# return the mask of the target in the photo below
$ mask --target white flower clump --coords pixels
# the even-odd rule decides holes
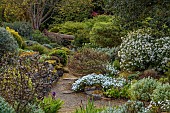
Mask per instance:
[[[150,103],[145,109],[144,113],[148,113],[152,108],[158,107],[162,110],[160,111],[168,111],[166,112],[170,111],[170,100],[164,100],[166,101],[161,101],[155,102],[151,101]]]
[[[102,75],[103,74],[96,75],[98,74],[92,73],[94,74],[91,74],[84,76],[76,81],[72,84],[72,90],[77,91],[83,90],[85,86],[91,86],[97,84],[101,85],[103,87],[101,88],[107,89],[111,87],[124,87],[122,86],[126,83],[126,79],[122,78],[114,78]]]
[[[119,71],[115,69],[115,67],[109,64],[105,66],[107,67],[106,68],[108,72],[107,74],[112,75],[116,75],[120,72]]]
[[[146,69],[150,66],[158,71],[164,71],[166,65],[170,60],[170,37],[165,37],[157,39],[154,38],[147,34],[141,33],[140,34],[140,29],[138,33],[138,31],[130,33],[125,37],[121,39],[123,40],[123,41],[120,47],[120,51],[118,51],[118,55],[120,58],[121,59],[120,66],[123,70],[137,70]]]

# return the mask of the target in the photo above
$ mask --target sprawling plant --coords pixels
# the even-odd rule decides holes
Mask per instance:
[[[85,86],[87,86],[100,85],[102,88],[107,89],[111,88],[112,87],[122,87],[126,82],[127,81],[123,78],[116,78],[118,79],[110,77],[106,76],[105,76],[101,74],[98,75],[93,73],[94,74],[91,74],[84,76],[73,83],[72,88],[74,91],[80,91],[84,90]]]

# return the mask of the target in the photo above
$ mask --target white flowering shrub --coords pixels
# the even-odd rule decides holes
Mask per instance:
[[[129,93],[131,94],[129,94],[132,100],[142,100],[147,101],[151,100],[151,96],[153,92],[156,88],[157,86],[162,85],[154,79],[149,77],[148,78],[144,78],[133,84],[131,86],[129,90]]]
[[[123,87],[126,82],[126,79],[122,78],[114,78],[102,75],[103,74],[96,75],[98,74],[92,73],[94,74],[89,74],[85,76],[84,76],[76,81],[72,84],[72,90],[76,91],[80,91],[84,90],[85,86],[92,86],[98,84],[96,85],[100,85],[103,87],[101,88],[108,89],[112,87]]]
[[[126,36],[122,38],[122,43],[120,46],[120,51],[118,51],[118,55],[120,58],[120,65],[121,69],[126,70],[131,70],[129,71],[138,70],[143,70],[148,68],[149,67],[155,68],[158,71],[165,71],[165,67],[168,61],[169,63],[170,59],[170,37],[165,37],[158,39],[156,39],[152,37],[141,29],[138,30],[130,33]]]

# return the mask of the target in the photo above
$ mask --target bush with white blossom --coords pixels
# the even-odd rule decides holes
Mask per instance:
[[[103,74],[98,74],[98,75],[94,73],[93,74],[89,74],[85,76],[84,76],[76,81],[72,84],[72,90],[76,91],[80,91],[84,90],[85,86],[101,85],[102,88],[107,89],[111,88],[112,87],[123,87],[126,82],[126,79],[122,78],[114,78],[102,75]]]
[[[120,51],[118,51],[118,56],[119,56],[121,61],[120,64],[121,69],[126,70],[132,71],[137,70],[142,70],[146,69],[150,67],[155,68],[157,71],[162,72],[160,71],[165,71],[165,67],[166,65],[170,60],[170,37],[165,37],[157,39],[152,37],[148,34],[142,29],[140,29],[134,32],[130,32],[127,36],[123,37],[122,36],[122,41],[123,41],[120,47]]]

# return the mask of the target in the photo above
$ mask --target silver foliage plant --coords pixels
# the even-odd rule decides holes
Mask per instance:
[[[98,74],[92,73],[94,74],[89,74],[85,76],[84,76],[76,81],[72,84],[72,90],[76,91],[80,91],[84,89],[85,86],[92,86],[96,84],[100,85],[103,87],[101,88],[107,89],[111,87],[123,87],[126,82],[126,79],[122,78],[114,78],[110,77],[100,74],[96,75]]]

